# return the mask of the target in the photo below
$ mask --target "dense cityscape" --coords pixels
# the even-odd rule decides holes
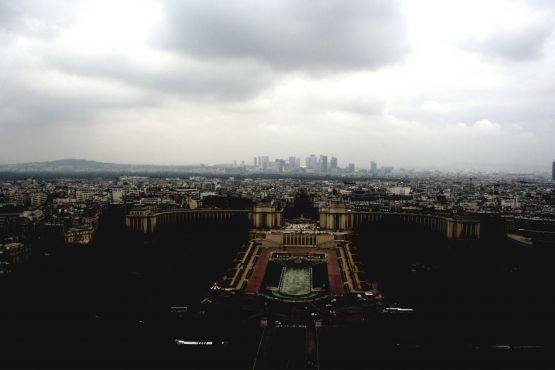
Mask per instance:
[[[388,167],[379,169],[373,161],[371,170],[350,180],[339,179],[279,178],[217,177],[199,176],[163,178],[143,176],[115,176],[83,179],[71,178],[3,180],[0,186],[0,229],[5,254],[12,256],[12,263],[21,263],[29,253],[28,241],[44,233],[56,235],[67,244],[88,244],[94,237],[102,211],[108,207],[118,207],[128,211],[135,208],[145,207],[156,211],[178,209],[251,208],[255,203],[271,200],[283,208],[291,207],[300,188],[310,195],[313,208],[319,209],[328,205],[330,201],[343,201],[351,210],[363,211],[417,213],[460,217],[495,218],[504,224],[507,231],[525,229],[550,231],[555,223],[555,195],[552,182],[546,179],[518,177],[507,179],[495,176],[466,177],[445,175],[441,177],[393,176],[387,181],[392,169]],[[306,166],[300,167],[298,158],[290,157],[288,162],[278,159],[270,163],[267,156],[255,157],[252,172],[287,173],[329,173],[334,174],[353,173],[351,163],[347,169],[338,169],[336,157],[332,158],[328,169],[326,156],[321,156],[319,160],[313,155],[307,158]]]
[[[380,323],[380,335],[400,336],[398,318],[383,319],[383,315],[417,312],[421,315],[464,315],[468,303],[457,303],[462,308],[440,309],[428,307],[438,283],[427,280],[447,268],[448,254],[458,255],[461,270],[469,273],[479,258],[480,269],[503,266],[524,285],[532,282],[518,271],[550,254],[555,243],[555,195],[552,181],[534,176],[502,177],[495,175],[472,177],[445,174],[434,177],[372,175],[352,177],[277,176],[272,172],[258,177],[197,175],[160,177],[151,175],[70,172],[63,174],[16,176],[5,174],[0,186],[0,284],[5,284],[3,296],[10,304],[3,306],[4,317],[14,316],[25,324],[30,316],[45,315],[35,310],[48,307],[46,319],[61,309],[49,297],[65,294],[97,281],[84,297],[71,293],[75,303],[82,302],[80,326],[107,320],[123,308],[140,323],[163,320],[165,331],[150,329],[139,336],[148,350],[164,348],[171,361],[188,361],[196,355],[180,348],[222,339],[228,344],[214,353],[243,353],[238,363],[265,369],[281,363],[276,353],[289,350],[296,359],[295,366],[337,366],[337,357],[317,355],[314,348],[339,345],[331,339],[347,326],[354,332]],[[530,344],[508,339],[480,344],[481,335],[459,346],[477,346],[479,357],[493,348],[511,348],[530,356],[551,347],[537,336]],[[126,306],[144,296],[136,290],[148,282],[168,288],[163,299],[140,306]],[[51,279],[64,279],[62,271],[83,264],[97,277],[78,278],[67,287],[52,285]],[[516,305],[508,311],[502,298],[493,295],[497,314],[517,319],[524,312],[539,309]],[[109,298],[115,293],[104,284],[128,284],[127,304]],[[411,294],[410,287],[422,278],[429,283],[427,299]],[[178,279],[160,275],[170,258],[180,265]],[[434,352],[439,344],[427,343],[418,335],[403,350],[416,346]],[[15,296],[37,288],[37,279],[44,280],[43,298],[32,295],[22,299]],[[406,269],[419,278],[414,282],[401,285],[400,272]],[[79,331],[81,347],[108,331],[93,335]],[[301,337],[296,328],[306,328],[306,345],[289,346]],[[479,274],[484,289],[504,290]],[[444,284],[457,285],[466,279],[454,273]],[[296,311],[307,301],[313,307],[307,317]],[[124,283],[129,277],[109,277],[127,271],[140,280]],[[134,350],[117,341],[119,357]],[[255,167],[277,170],[262,157]],[[244,339],[239,338],[234,321],[245,326]],[[176,287],[187,283],[189,294],[176,294]],[[202,260],[211,261],[202,271],[192,266]],[[382,270],[387,262],[400,265],[393,271]],[[186,244],[208,245],[192,252]],[[413,317],[414,325],[425,325],[422,318]],[[544,281],[529,292],[536,292],[551,280]],[[298,262],[314,276],[306,277]],[[303,279],[310,279],[312,285],[299,285]],[[384,353],[393,350],[380,341]],[[337,250],[337,263],[328,253]],[[100,358],[114,353],[104,349]],[[199,321],[197,312],[210,319]],[[169,344],[152,343],[153,337]],[[222,232],[210,236],[213,229]],[[172,320],[164,319],[172,311]],[[67,345],[66,339],[56,345]],[[174,346],[182,351],[171,352]]]

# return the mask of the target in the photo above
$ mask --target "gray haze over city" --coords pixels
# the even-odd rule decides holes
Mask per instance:
[[[290,154],[303,158],[312,153],[338,156],[341,167],[350,162],[366,169],[372,160],[382,164],[421,169],[468,169],[548,172],[555,157],[555,2],[514,0],[462,1],[423,0],[415,1],[159,1],[137,0],[103,1],[0,1],[0,164],[79,158],[108,162],[181,165],[225,163],[244,160],[250,164],[256,155],[287,158]]]

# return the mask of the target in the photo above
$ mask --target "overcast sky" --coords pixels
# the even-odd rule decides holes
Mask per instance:
[[[0,164],[72,158],[122,163],[168,164],[225,163],[244,160],[250,164],[254,155],[281,157],[325,154],[338,156],[341,167],[352,161],[360,167],[368,167],[370,161],[407,168],[484,168],[548,170],[555,156],[555,0],[417,0],[335,1],[317,0],[189,1],[107,0],[29,1],[0,0]]]

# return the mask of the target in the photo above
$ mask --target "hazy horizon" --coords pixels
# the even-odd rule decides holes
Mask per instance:
[[[0,164],[12,164],[78,158],[110,163],[168,165],[184,165],[252,162],[253,156],[266,155],[275,158],[324,154],[338,156],[342,168],[352,161],[359,168],[368,168],[371,160],[381,165],[420,169],[549,172],[555,155],[555,3],[541,0],[504,0],[480,1],[400,0],[300,2],[290,1],[227,1],[222,3],[137,0],[133,1],[0,1],[0,87]]]
[[[523,167],[516,167],[509,164],[504,165],[494,164],[484,164],[474,167],[461,163],[443,167],[436,166],[424,167],[410,167],[388,163],[378,163],[378,168],[383,167],[389,167],[393,166],[395,170],[422,171],[438,171],[444,173],[482,173],[486,174],[491,173],[508,173],[537,174],[547,176],[551,176],[550,169],[543,165]],[[69,160],[88,161],[105,164],[137,166],[170,167],[221,166],[234,166],[234,159],[228,162],[210,163],[159,163],[129,162],[99,161],[94,159],[80,158],[59,158],[57,159],[27,162],[7,163],[0,162],[0,166],[13,166],[37,163],[46,163]],[[370,169],[369,161],[367,165],[364,163],[360,164],[354,163],[357,170],[361,169],[366,170]],[[339,168],[347,167],[348,163],[343,163],[339,162]],[[301,160],[301,166],[304,167],[304,158],[298,156]],[[241,166],[241,160],[235,160],[237,166]],[[245,160],[245,165],[251,166],[253,165]],[[283,156],[279,158],[287,160],[287,157]],[[269,158],[272,160],[278,158]]]

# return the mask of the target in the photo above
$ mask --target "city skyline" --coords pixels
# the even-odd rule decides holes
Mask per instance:
[[[3,164],[73,158],[86,158],[105,162],[163,164],[227,163],[229,158],[248,161],[255,152],[277,157],[296,151],[300,156],[331,151],[346,162],[367,167],[369,159],[405,168],[518,170],[549,171],[548,164],[555,158],[553,108],[555,41],[553,35],[555,5],[548,2],[511,0],[442,2],[437,0],[413,1],[332,2],[308,5],[295,2],[227,2],[225,9],[202,2],[147,1],[88,1],[16,2],[0,1],[0,37],[4,46],[0,52],[0,72],[4,76],[0,98],[0,157]]]
[[[270,165],[267,169],[272,173],[280,173],[284,171],[274,171],[277,165],[282,162],[283,168],[288,169],[295,168],[305,170],[310,170],[314,173],[354,172],[359,170],[377,173],[385,169],[389,173],[392,169],[400,170],[404,173],[408,172],[419,172],[436,171],[442,173],[475,173],[492,174],[496,173],[503,174],[516,173],[547,176],[555,179],[555,164],[550,168],[548,163],[544,163],[534,166],[512,166],[508,164],[504,166],[483,164],[479,166],[469,167],[461,164],[447,167],[433,166],[412,167],[400,165],[393,165],[387,162],[378,164],[376,160],[370,160],[360,163],[346,161],[333,155],[319,155],[311,154],[303,158],[303,157],[289,155],[273,157],[267,155],[255,156],[248,159],[234,159],[219,163],[137,163],[104,162],[91,159],[75,158],[66,158],[40,161],[13,163],[0,163],[0,172],[46,170],[41,167],[53,165],[58,168],[54,171],[59,171],[61,167],[70,165],[69,171],[87,171],[91,170],[90,166],[117,166],[109,171],[119,169],[126,172],[130,168],[135,172],[142,169],[165,168],[199,168],[208,167],[225,169],[230,168],[249,168],[261,170],[265,169],[258,163],[253,163],[253,158],[257,161],[261,158],[266,157]],[[320,156],[328,157],[327,170],[321,170]],[[312,155],[316,161],[312,164],[307,163]],[[291,159],[296,159],[295,165],[291,166]],[[92,168],[94,173],[102,168]]]

